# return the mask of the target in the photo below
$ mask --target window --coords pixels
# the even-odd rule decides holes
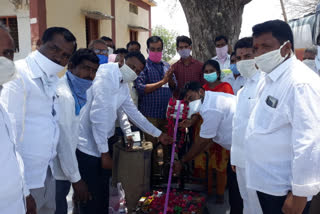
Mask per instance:
[[[19,52],[19,39],[18,28],[17,17],[13,16],[9,16],[11,17],[0,17],[0,22],[7,26],[10,30],[10,33],[14,41],[15,45],[15,51],[18,52]]]
[[[130,41],[138,41],[138,31],[130,30]]]
[[[133,13],[138,15],[138,6],[131,3],[129,3],[129,12]]]
[[[86,25],[86,39],[87,47],[91,41],[99,38],[99,20],[93,19],[86,17],[85,23]]]

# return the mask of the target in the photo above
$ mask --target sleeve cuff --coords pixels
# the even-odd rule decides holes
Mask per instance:
[[[152,134],[153,137],[158,137],[162,134],[162,130],[161,132],[160,130],[156,128],[154,132]]]
[[[301,185],[292,184],[292,191],[293,195],[303,197],[307,197],[317,195],[320,191],[320,184],[319,182],[317,183]]]
[[[97,146],[100,153],[107,153],[109,151],[108,142],[107,140],[104,144],[98,144]]]
[[[24,197],[26,197],[30,195],[30,193],[29,189],[25,186],[23,189],[24,195]]]
[[[69,176],[69,180],[71,183],[75,183],[81,180],[81,177],[79,171],[78,171],[70,177]]]

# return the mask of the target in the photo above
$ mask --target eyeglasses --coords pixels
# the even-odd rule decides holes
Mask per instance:
[[[102,49],[94,49],[94,52],[97,54],[104,54],[102,55],[108,54],[108,50]]]

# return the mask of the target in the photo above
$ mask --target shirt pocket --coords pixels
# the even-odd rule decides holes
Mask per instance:
[[[268,133],[273,132],[285,124],[287,120],[285,115],[287,115],[280,109],[284,106],[279,105],[275,108],[273,108],[266,104],[265,100],[261,105],[263,105],[260,107],[262,108],[256,109],[260,111],[257,123],[264,131],[262,132]]]

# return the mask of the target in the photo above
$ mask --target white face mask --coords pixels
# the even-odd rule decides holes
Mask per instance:
[[[0,59],[0,85],[2,85],[16,78],[16,72],[17,72],[14,64],[13,61],[10,60],[5,57],[1,56]]]
[[[257,57],[255,57],[255,61],[258,67],[264,72],[269,73],[271,72],[287,58],[289,54],[283,57],[281,54],[281,49],[290,41],[286,41],[283,45],[281,45],[279,49],[272,51],[269,52]]]
[[[251,78],[252,77],[257,73],[257,69],[255,65],[255,61],[254,59],[250,59],[248,60],[244,60],[237,62],[237,67],[241,75],[242,76],[247,78]]]
[[[108,48],[108,55],[113,54],[113,50],[114,52],[113,48],[109,47]]]
[[[132,82],[138,77],[136,73],[128,66],[124,63],[124,65],[120,68],[120,72],[121,72],[123,78],[123,82]]]
[[[196,100],[195,100],[189,103],[189,107],[188,118],[191,119],[192,115],[193,115],[200,112],[200,109],[202,105],[202,100],[200,99]]]

